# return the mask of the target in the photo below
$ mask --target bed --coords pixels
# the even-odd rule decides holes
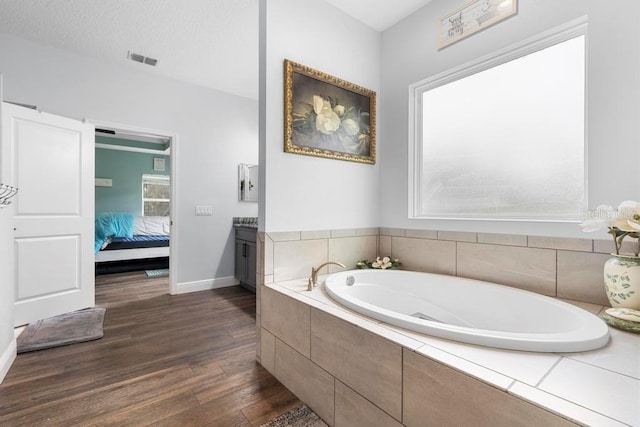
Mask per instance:
[[[120,263],[120,267],[127,261],[160,259],[163,263],[168,260],[170,248],[170,241],[169,232],[170,228],[169,217],[157,216],[136,216],[126,213],[102,213],[96,215],[95,236],[95,258],[97,271],[99,265],[113,267],[114,263]],[[125,271],[125,269],[117,267],[117,271]],[[111,272],[114,268],[108,268]],[[137,265],[140,263],[129,263]]]

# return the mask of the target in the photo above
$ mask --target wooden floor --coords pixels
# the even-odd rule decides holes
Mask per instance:
[[[257,426],[300,404],[295,397],[255,361],[255,295],[239,287],[234,287],[174,296],[168,295],[168,278],[147,278],[143,272],[100,276],[96,277],[96,304],[107,308],[105,320],[105,336],[99,340],[19,355],[0,387],[0,426],[140,426],[149,425],[172,426]]]

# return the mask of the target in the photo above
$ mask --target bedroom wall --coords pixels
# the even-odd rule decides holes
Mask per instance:
[[[170,156],[96,148],[96,177],[112,179],[112,187],[95,187],[95,196],[96,213],[105,212],[127,212],[136,215],[142,215],[142,174],[165,175],[170,175]],[[165,172],[154,171],[153,166],[154,158],[165,158]]]
[[[228,280],[234,275],[234,255],[232,221],[233,216],[257,216],[257,206],[252,203],[242,203],[237,200],[237,164],[258,162],[257,101],[154,75],[145,71],[142,64],[132,63],[126,68],[4,34],[0,34],[0,70],[4,77],[4,98],[8,100],[36,105],[43,111],[79,119],[86,118],[107,122],[177,133],[179,138],[172,156],[176,157],[175,181],[177,185],[177,214],[174,231],[178,238],[174,242],[179,269],[177,279],[178,284],[209,286],[220,280]],[[213,207],[213,216],[195,216],[195,205],[209,205]]]
[[[606,235],[584,234],[575,223],[543,223],[498,221],[424,220],[408,219],[408,86],[413,83],[585,15],[588,17],[587,52],[587,159],[589,205],[591,209],[602,203],[617,205],[620,201],[640,198],[640,179],[637,164],[640,154],[638,117],[640,113],[640,31],[636,25],[620,25],[620,13],[635,17],[640,11],[640,2],[625,1],[623,9],[603,7],[601,0],[520,0],[518,14],[439,51],[436,42],[437,19],[460,6],[460,0],[437,0],[429,4],[383,33],[381,72],[384,98],[380,107],[382,122],[381,137],[389,143],[380,146],[380,226],[399,228],[502,233],[605,239]]]
[[[380,85],[380,34],[376,31],[323,1],[303,0],[270,0],[261,3],[260,96],[262,120],[260,142],[262,151],[260,161],[265,167],[260,176],[260,227],[268,232],[378,227],[378,166],[288,153],[283,152],[283,60],[288,59],[378,92],[378,106],[381,102]],[[377,147],[385,144],[384,138],[378,136]],[[378,132],[382,126],[378,121]]]

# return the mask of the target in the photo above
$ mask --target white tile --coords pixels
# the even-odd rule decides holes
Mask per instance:
[[[593,240],[593,252],[608,254],[611,254],[615,252],[615,246],[612,238],[605,240]],[[620,252],[623,253],[632,253],[635,251],[637,243],[634,239],[627,239],[623,241],[623,243]]]
[[[289,280],[297,278],[305,278],[310,276],[312,267],[317,266],[327,261],[328,253],[328,240],[322,239],[320,240],[304,240],[277,242],[274,245],[274,280],[277,282]]]
[[[528,236],[528,246],[533,247],[550,249],[567,250],[578,251],[591,252],[593,248],[593,241],[589,239],[563,238],[556,237],[534,236]]]
[[[298,230],[297,232],[269,232],[268,235],[274,242],[290,241],[295,240],[300,240],[301,236],[301,234]]]
[[[463,343],[409,331],[382,323],[382,326],[438,349],[457,357],[512,378],[535,386],[553,366],[560,360],[561,356],[555,354],[505,350]]]
[[[499,234],[491,233],[478,233],[478,243],[494,244],[512,246],[527,246],[527,236],[525,235]]]
[[[509,377],[531,385],[537,385],[547,372],[558,362],[560,356],[548,353],[535,353],[531,352],[496,349],[451,341],[441,339],[437,339],[437,342],[430,344],[440,349],[476,364],[500,373]]]
[[[274,242],[269,236],[265,236],[265,240],[263,245],[264,251],[264,272],[265,276],[273,275],[274,257]]]
[[[611,427],[621,427],[626,425],[588,409],[565,400],[525,384],[516,381],[509,389],[508,392],[523,399],[561,415],[571,420],[588,426]]]
[[[477,233],[471,232],[464,232],[442,231],[438,231],[438,239],[441,240],[457,241],[462,242],[477,242]]]
[[[457,370],[494,386],[502,390],[507,390],[513,382],[513,379],[486,368],[463,359],[444,351],[438,349],[429,345],[425,345],[415,350],[418,353],[449,366]]]
[[[379,228],[377,227],[373,227],[371,228],[361,228],[357,229],[357,235],[360,236],[378,236],[379,234]]]
[[[597,315],[602,311],[603,307],[602,305],[595,304],[569,299],[557,298],[560,300],[578,307],[583,309],[595,315]]]
[[[301,237],[302,240],[323,239],[327,239],[331,237],[331,231],[329,230],[318,230],[314,231],[303,231],[300,233]]]
[[[378,245],[378,249],[377,253],[382,254],[382,256],[388,256],[393,257],[392,248],[392,237],[390,236],[379,236]]]
[[[609,255],[594,253],[571,251],[557,251],[557,296],[564,298],[588,302],[603,305],[608,304],[608,300],[606,294],[603,283],[603,267],[605,263],[610,257]]]
[[[414,271],[419,271],[451,275],[455,275],[456,271],[456,242],[426,239],[422,239],[399,237],[393,237],[392,242],[392,250],[394,258],[398,258],[402,264],[401,268]]]
[[[377,254],[377,236],[360,236],[356,237],[338,238],[328,240],[329,248],[328,260],[339,262],[345,265],[347,269],[355,269],[358,261],[363,260],[375,260]],[[329,265],[327,270],[321,272],[335,272],[343,270],[339,266]]]
[[[640,425],[640,412],[638,402],[640,402],[640,381],[636,379],[567,358],[563,358],[541,383],[538,388],[545,391],[619,421],[631,425]]]
[[[337,230],[331,230],[331,238],[353,237],[357,236],[357,229],[341,229]]]
[[[403,237],[405,236],[405,229],[395,228],[381,227],[380,230],[380,235]]]
[[[591,351],[578,353],[562,354],[565,356],[575,360],[635,378],[640,380],[640,335],[623,331],[610,327],[610,341],[605,347]]]
[[[423,230],[407,229],[406,232],[405,236],[409,238],[415,238],[434,239],[434,240],[438,239],[438,232],[435,230]]]
[[[457,275],[464,277],[492,282],[552,296],[556,296],[556,251],[547,249],[457,242]]]

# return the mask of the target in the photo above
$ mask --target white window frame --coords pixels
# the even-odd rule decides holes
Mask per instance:
[[[144,195],[144,189],[145,183],[152,181],[156,181],[159,185],[166,185],[170,188],[170,176],[165,175],[142,174],[142,209],[141,211],[143,216],[145,216],[145,207],[144,209],[145,202],[166,202],[171,203],[171,199],[145,198]],[[158,182],[159,181],[165,181],[166,184]]]
[[[415,83],[409,86],[408,173],[408,219],[483,220],[494,220],[549,222],[575,222],[580,218],[578,213],[575,218],[560,218],[556,219],[542,218],[514,218],[439,216],[425,215],[421,214],[422,198],[422,191],[421,184],[423,180],[421,163],[423,158],[422,145],[422,105],[423,93],[429,90],[494,67],[574,38],[581,36],[585,36],[585,92],[584,145],[584,207],[588,206],[588,196],[587,115],[588,98],[587,93],[587,16],[574,20],[525,40]]]

